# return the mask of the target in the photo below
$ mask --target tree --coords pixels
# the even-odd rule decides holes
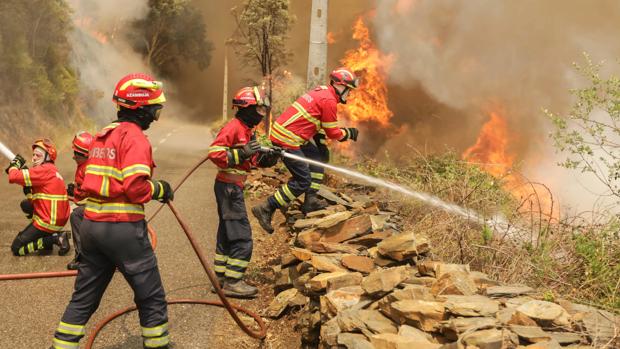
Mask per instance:
[[[575,64],[576,69],[588,80],[588,86],[570,91],[576,97],[576,101],[567,115],[561,116],[545,110],[546,115],[551,119],[554,125],[554,130],[551,135],[554,141],[556,149],[569,155],[560,165],[566,168],[579,170],[585,173],[592,173],[603,184],[608,188],[609,194],[620,198],[620,187],[618,183],[620,176],[620,80],[619,76],[601,77],[600,72],[601,65],[593,63],[589,57],[585,55],[586,64],[582,66]]]
[[[202,16],[197,9],[192,6],[188,0],[149,0],[149,12],[145,18],[134,21],[133,26],[135,30],[129,35],[135,49],[145,57],[146,64],[154,69],[160,74],[169,76],[177,72],[179,67],[187,61],[192,61],[203,71],[210,63],[213,44],[206,39],[206,27]]]
[[[267,94],[270,100],[274,100],[272,84],[273,75],[276,70],[286,64],[290,56],[290,52],[286,47],[286,42],[290,28],[295,19],[289,12],[289,0],[246,0],[241,7],[233,7],[231,11],[235,19],[237,27],[233,37],[228,41],[240,58],[243,64],[254,67],[259,68],[263,78],[267,85]],[[269,128],[270,120],[266,124],[267,129]]]

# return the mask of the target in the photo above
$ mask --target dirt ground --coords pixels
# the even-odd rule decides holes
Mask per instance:
[[[48,348],[54,331],[71,296],[74,277],[0,282],[0,310],[5,320],[0,328],[0,345],[11,348]],[[224,309],[199,305],[169,305],[170,334],[175,348],[299,348],[299,338],[293,330],[294,315],[287,315],[278,321],[267,321],[268,335],[264,342],[249,338],[236,325]],[[157,257],[168,299],[181,298],[215,299],[218,297],[209,292],[210,284],[189,243],[170,211],[165,208],[151,224],[158,235]],[[191,166],[206,154],[212,135],[207,127],[196,125],[180,125],[165,121],[154,124],[148,132],[157,165],[154,178],[165,179],[174,185]],[[19,209],[19,202],[22,198],[21,188],[7,183],[5,174],[0,183],[0,209],[3,213],[0,219],[0,274],[22,273],[46,271],[63,271],[72,254],[61,257],[56,255],[17,257],[11,256],[10,245],[15,235],[28,224]],[[176,194],[174,203],[195,234],[206,255],[211,259],[214,251],[217,216],[212,187],[216,169],[209,163],[201,167]],[[267,307],[274,295],[270,283],[274,279],[271,267],[277,264],[278,253],[286,243],[286,233],[270,236],[264,233],[251,216],[254,233],[254,253],[248,274],[251,281],[260,287],[260,297],[254,300],[233,301],[257,312]],[[94,347],[99,349],[142,348],[137,314],[135,312],[115,320],[99,334]],[[87,333],[106,316],[122,307],[132,304],[132,291],[118,272],[109,286],[97,311],[87,325]],[[67,183],[73,179],[74,165],[67,150],[61,154],[57,164]],[[147,217],[158,207],[155,202],[147,205]],[[248,207],[258,198],[248,198]]]

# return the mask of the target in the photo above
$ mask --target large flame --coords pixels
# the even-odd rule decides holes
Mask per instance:
[[[516,157],[509,149],[510,138],[506,118],[502,115],[504,111],[491,111],[489,114],[490,118],[483,126],[474,145],[465,150],[462,155],[463,159],[473,163],[480,167],[486,172],[502,180],[504,189],[508,190],[521,204],[519,210],[523,213],[540,213],[555,220],[559,219],[559,206],[554,203],[552,195],[543,185],[529,182],[525,177],[513,172],[513,165]]]
[[[95,29],[95,25],[94,25],[92,17],[84,16],[85,17],[76,18],[74,21],[75,26],[83,31],[87,33],[93,38],[101,44],[105,45],[109,42],[108,36],[104,33]]]
[[[374,122],[382,126],[387,126],[393,114],[388,106],[386,79],[393,60],[393,55],[386,55],[379,51],[370,37],[370,32],[360,16],[356,21],[353,28],[353,39],[359,42],[359,48],[347,51],[341,63],[356,73],[360,78],[361,82],[359,87],[350,93],[347,103],[343,106],[342,110],[346,118],[356,124],[360,122]]]

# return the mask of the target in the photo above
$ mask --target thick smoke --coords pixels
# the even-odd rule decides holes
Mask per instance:
[[[531,170],[530,176],[543,181],[548,169],[555,166],[556,159],[549,157],[548,126],[541,110],[545,108],[561,113],[566,112],[571,104],[569,90],[583,83],[575,74],[572,63],[583,61],[582,52],[588,52],[596,62],[603,59],[613,60],[620,56],[620,43],[617,39],[617,25],[620,21],[620,3],[613,1],[588,2],[559,0],[490,2],[482,0],[459,1],[443,0],[388,0],[379,2],[374,23],[379,47],[384,51],[394,53],[397,57],[390,73],[390,98],[397,116],[395,121],[408,125],[410,132],[399,135],[404,139],[410,139],[412,144],[450,145],[460,151],[473,143],[482,124],[488,119],[488,110],[504,110],[503,116],[509,120],[512,149],[523,163],[524,171]],[[560,183],[553,189],[566,191],[567,183]]]

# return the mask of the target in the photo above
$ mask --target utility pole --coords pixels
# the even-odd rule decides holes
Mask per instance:
[[[222,117],[225,122],[227,120],[228,106],[227,108],[228,102],[228,63],[227,54],[227,50],[225,47],[224,73],[223,88],[223,110]]]
[[[311,88],[325,83],[326,75],[327,53],[327,26],[328,4],[328,0],[313,0],[312,5],[309,49],[307,77],[307,87]]]

